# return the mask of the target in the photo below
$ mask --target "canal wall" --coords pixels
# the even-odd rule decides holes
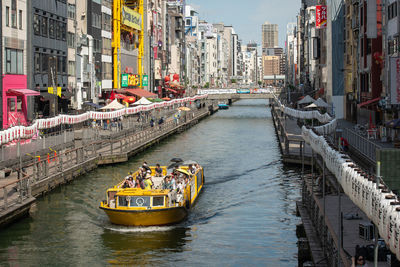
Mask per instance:
[[[166,118],[162,124],[156,124],[152,125],[145,123],[120,132],[104,136],[98,129],[87,128],[84,135],[82,131],[75,134],[72,147],[70,140],[63,150],[51,150],[55,153],[40,154],[25,161],[20,157],[18,161],[14,159],[9,161],[10,165],[5,167],[12,170],[9,176],[0,180],[0,228],[9,224],[21,217],[27,215],[36,198],[51,191],[55,188],[68,182],[103,165],[127,162],[129,158],[173,134],[182,132],[196,124],[201,120],[217,111],[217,105],[210,102],[198,109],[185,112],[178,120],[171,117]]]

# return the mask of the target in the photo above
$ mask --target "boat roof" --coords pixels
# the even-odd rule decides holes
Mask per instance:
[[[119,196],[128,196],[126,195],[133,196],[131,195],[140,196],[159,196],[168,194],[170,190],[166,189],[157,189],[145,190],[138,188],[125,188],[117,193],[116,195]]]

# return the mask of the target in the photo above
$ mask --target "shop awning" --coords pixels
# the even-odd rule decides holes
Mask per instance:
[[[12,93],[16,95],[35,96],[41,95],[40,94],[40,92],[28,89],[10,89],[6,92],[8,93]]]
[[[172,92],[176,94],[178,92],[175,90],[170,88],[166,88],[167,90]]]
[[[358,108],[369,105],[377,103],[381,98],[379,96],[378,98],[372,99],[359,104],[358,103]]]
[[[141,97],[152,98],[157,98],[158,96],[158,95],[142,89],[136,88],[138,89],[125,89],[124,91],[127,93]]]

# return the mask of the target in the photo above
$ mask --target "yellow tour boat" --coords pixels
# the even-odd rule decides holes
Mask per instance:
[[[186,218],[189,211],[197,199],[202,189],[204,182],[204,177],[203,168],[197,165],[197,168],[189,170],[189,166],[179,166],[172,175],[178,185],[176,189],[172,184],[165,182],[171,179],[171,174],[167,174],[167,166],[162,166],[162,172],[161,177],[156,177],[156,166],[151,166],[146,178],[150,179],[153,185],[151,189],[133,188],[124,188],[125,179],[113,187],[107,190],[106,195],[107,199],[101,202],[100,208],[104,210],[113,224],[129,226],[155,226],[168,225],[180,222]],[[140,169],[131,175],[136,181],[140,171]]]

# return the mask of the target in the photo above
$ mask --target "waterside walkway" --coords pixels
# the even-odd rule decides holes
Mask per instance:
[[[299,266],[306,265],[309,260],[313,264],[308,266],[337,266],[339,251],[339,259],[341,266],[351,266],[351,256],[354,256],[356,246],[367,246],[374,243],[369,237],[362,237],[359,232],[360,225],[369,225],[369,221],[366,215],[344,194],[335,177],[324,166],[323,160],[319,155],[313,154],[311,149],[302,139],[300,127],[297,123],[297,119],[288,117],[272,105],[271,110],[282,153],[282,159],[284,163],[295,164],[309,167],[303,174],[302,199],[296,203],[297,213],[302,219],[301,233],[299,237]],[[364,152],[357,151],[357,144],[349,142],[354,155],[358,156]],[[367,165],[372,163],[361,157],[357,157],[356,162],[362,161]],[[390,266],[387,262],[380,261],[377,266]],[[347,129],[352,128],[350,124],[342,123],[338,127],[345,125]],[[302,255],[306,250],[311,255]],[[347,134],[350,130],[339,130]],[[304,245],[303,237],[308,238]],[[358,147],[367,147],[365,144]],[[337,137],[332,135],[332,139]],[[374,263],[369,262],[370,266]]]

